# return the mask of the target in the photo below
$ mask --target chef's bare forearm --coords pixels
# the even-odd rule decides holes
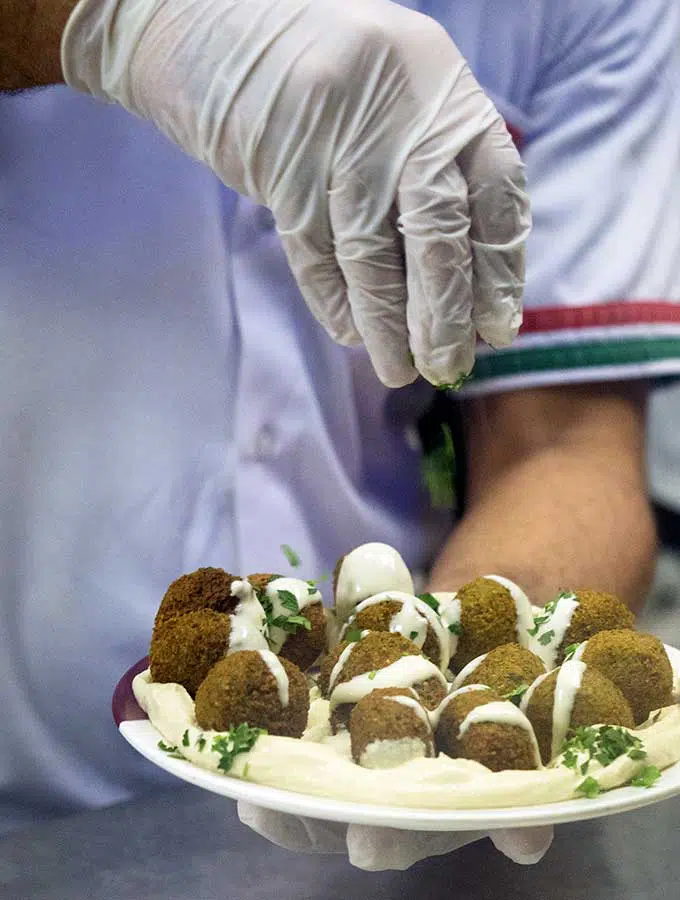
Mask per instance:
[[[636,611],[642,605],[652,577],[656,552],[656,531],[646,492],[645,461],[645,402],[637,386],[591,386],[511,393],[466,404],[469,469],[469,494],[466,514],[441,555],[432,575],[432,588],[451,589],[484,572],[506,575],[525,587],[534,601],[544,603],[560,589],[586,587],[614,591]]]
[[[0,90],[6,91],[17,90],[64,82],[60,63],[60,50],[61,36],[70,13],[78,0],[0,0]]]

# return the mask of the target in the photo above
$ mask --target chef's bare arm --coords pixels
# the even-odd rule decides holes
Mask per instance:
[[[598,588],[616,593],[636,611],[642,606],[653,575],[656,550],[656,529],[648,498],[645,465],[646,384],[608,384],[577,385],[515,391],[466,400],[463,407],[468,449],[467,508],[433,571],[431,589],[452,590],[483,572],[495,572],[510,577],[526,588],[532,598],[542,605],[563,588]]]
[[[60,48],[61,36],[69,16],[78,0],[0,0],[0,90],[5,91],[17,90],[63,82],[60,60]]]

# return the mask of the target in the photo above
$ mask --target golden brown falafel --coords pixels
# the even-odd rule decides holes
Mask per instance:
[[[531,770],[538,768],[537,755],[531,728],[517,708],[492,690],[478,689],[455,693],[442,709],[436,732],[436,744],[438,750],[454,758],[460,757],[476,761],[496,772],[510,769]],[[491,703],[496,704],[501,703],[505,709],[509,707],[511,717],[524,720],[524,726],[500,721],[482,721],[471,723],[461,735],[461,728],[470,713],[477,708]]]
[[[389,632],[394,630],[393,621],[404,605],[402,600],[390,598],[367,606],[357,612],[350,620],[351,628],[355,629],[382,632]],[[422,653],[436,665],[440,666],[441,656],[441,651],[439,639],[431,624],[428,622],[422,649]],[[413,639],[410,635],[406,634],[406,638]]]
[[[598,670],[617,686],[629,702],[636,726],[646,721],[652,711],[671,705],[673,701],[673,670],[662,642],[655,636],[630,629],[619,629],[597,633],[585,643],[578,657],[586,664]]]
[[[360,700],[353,708],[349,725],[352,753],[355,763],[370,768],[386,768],[399,765],[413,758],[434,756],[433,734],[428,718],[414,691],[407,688],[379,688]]]
[[[348,641],[342,641],[327,651],[322,657],[320,661],[318,674],[316,678],[316,682],[322,697],[328,700],[329,692],[330,678],[333,670],[339,659],[341,654],[350,642]]]
[[[237,578],[220,568],[205,567],[181,576],[170,584],[161,602],[155,618],[156,625],[171,618],[201,609],[209,609],[216,612],[231,613],[239,602],[231,593],[231,585]]]
[[[629,629],[633,627],[635,620],[635,615],[619,598],[610,593],[587,590],[579,590],[568,596],[574,596],[578,602],[562,641],[557,650],[556,665],[560,664],[564,661],[566,649],[571,645],[586,641],[598,632],[624,628]]]
[[[426,660],[416,645],[400,634],[385,632],[369,632],[360,640],[351,644],[344,642],[340,647],[340,652],[331,656],[336,660],[332,665],[330,661],[324,661],[322,684],[331,700],[331,727],[334,732],[341,728],[347,727],[353,703],[347,702],[334,703],[335,692],[343,685],[365,674],[370,682],[372,675],[396,663],[404,657],[412,656],[419,657],[422,661],[421,665],[433,672],[432,676],[428,674],[419,682],[412,685],[423,705],[430,709],[434,709],[445,695],[446,687],[443,677],[435,665]],[[344,655],[344,662],[338,667]],[[389,685],[376,684],[376,687]]]
[[[294,663],[304,672],[315,664],[325,649],[326,643],[326,610],[321,602],[315,602],[303,608],[301,615],[309,621],[310,629],[299,627],[294,633],[288,633],[279,653],[280,656]]]
[[[499,646],[488,652],[475,668],[460,683],[456,682],[456,688],[472,684],[485,684],[502,697],[517,696],[523,687],[528,687],[537,677],[546,672],[543,661],[529,650],[516,643],[510,643]]]
[[[225,656],[228,650],[231,631],[231,621],[229,615],[209,609],[200,609],[186,614],[162,621],[154,627],[150,647],[150,663],[152,680],[159,683],[178,683],[184,686],[188,693],[193,697],[202,681],[216,662]]]
[[[453,671],[458,672],[474,658],[504,644],[518,642],[518,619],[516,603],[509,589],[493,579],[482,577],[465,584],[457,593],[457,599],[460,603],[460,634],[456,651],[451,663]]]
[[[223,731],[244,723],[251,727],[264,728],[269,734],[300,738],[307,724],[309,708],[309,694],[305,677],[297,666],[285,659],[280,659],[269,651],[245,651],[237,652],[221,660],[208,673],[197,691],[195,707],[197,722],[201,728]],[[282,670],[284,685],[288,695],[288,703],[282,703],[279,683],[275,674],[279,666]]]
[[[634,720],[630,705],[620,690],[609,679],[596,669],[572,660],[564,663],[561,668],[552,671],[529,689],[522,703],[522,707],[533,726],[544,765],[556,756],[569,732],[575,728],[597,724],[622,726],[628,728],[634,728]],[[575,666],[581,666],[580,685],[575,693],[572,707],[568,708],[569,691],[562,690],[556,703],[556,686],[561,672],[564,679],[568,668],[573,672]]]

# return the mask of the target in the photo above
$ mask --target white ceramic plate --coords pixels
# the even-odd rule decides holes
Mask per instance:
[[[680,794],[680,761],[667,769],[652,788],[621,787],[602,794],[593,799],[580,799],[530,806],[473,810],[444,810],[412,809],[338,801],[262,786],[205,770],[186,761],[170,757],[157,746],[162,737],[139,709],[132,694],[131,685],[133,676],[146,667],[148,661],[142,660],[125,674],[116,689],[113,701],[113,713],[121,733],[136,750],[154,764],[181,779],[211,792],[281,812],[338,822],[371,825],[421,831],[485,831],[500,828],[546,825],[585,820],[628,811],[650,805]],[[680,672],[680,651],[667,647],[674,669]]]

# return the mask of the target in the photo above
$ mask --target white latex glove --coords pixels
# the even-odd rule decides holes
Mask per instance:
[[[489,833],[479,832],[421,832],[334,823],[279,813],[239,801],[238,814],[241,822],[276,845],[298,852],[335,853],[347,853],[351,863],[358,868],[369,871],[404,870],[425,858],[447,854],[488,836],[499,851],[518,864],[529,865],[539,862],[550,847],[553,837],[553,827],[496,830]]]
[[[272,209],[291,267],[308,306],[334,339],[347,344],[364,341],[378,375],[389,387],[407,384],[420,372],[434,384],[451,383],[473,367],[476,332],[491,345],[505,345],[515,337],[520,323],[524,271],[523,243],[531,226],[522,165],[502,120],[444,30],[429,18],[384,0],[80,0],[69,20],[62,39],[62,69],[70,86],[118,103],[153,122],[189,154],[208,163],[224,183]]]

